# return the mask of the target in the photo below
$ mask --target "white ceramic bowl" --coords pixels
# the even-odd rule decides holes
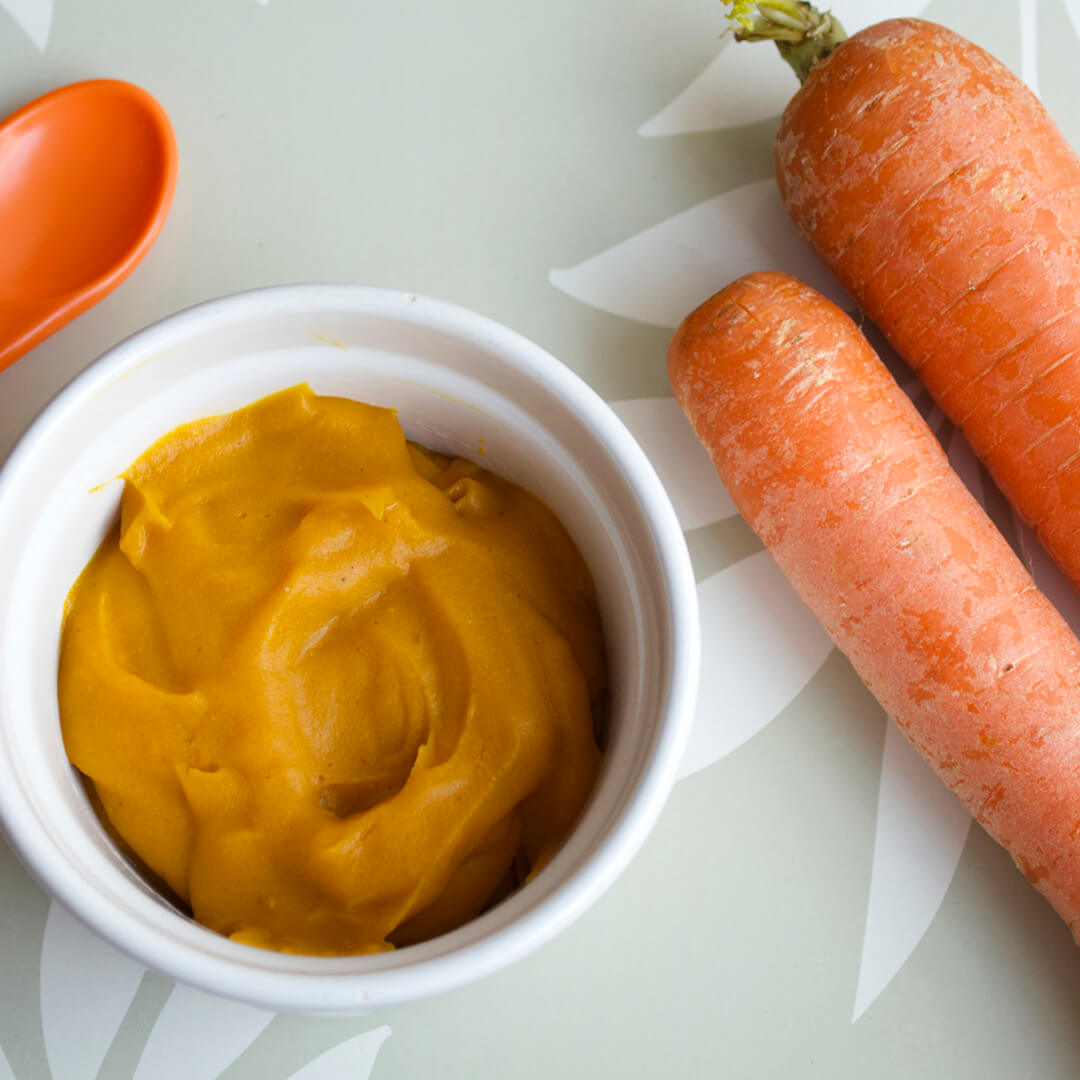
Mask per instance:
[[[292,286],[255,291],[211,302],[173,316],[124,341],[95,362],[48,405],[24,436],[0,473],[0,690],[0,815],[11,844],[44,886],[86,924],[141,962],[175,979],[262,1007],[319,1012],[357,1012],[420,998],[464,984],[526,955],[567,925],[603,893],[636,852],[667,799],[688,731],[697,684],[699,649],[695,586],[683,537],[664,489],[641,450],[606,404],[576,376],[533,343],[479,315],[409,294],[355,286]],[[553,861],[534,880],[487,913],[452,933],[396,952],[352,959],[288,956],[235,944],[176,912],[147,885],[108,841],[65,757],[59,729],[55,676],[63,598],[117,514],[121,484],[115,477],[147,446],[181,422],[240,407],[274,390],[307,380],[315,390],[395,407],[409,438],[478,460],[545,498],[569,529],[594,573],[613,673],[611,734],[602,774],[578,826]]]

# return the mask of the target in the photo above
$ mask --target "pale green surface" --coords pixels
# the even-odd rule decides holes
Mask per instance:
[[[0,13],[0,112],[60,83],[100,74],[133,79],[159,96],[176,124],[182,164],[174,211],[157,245],[129,283],[0,377],[0,452],[66,379],[119,338],[184,305],[251,286],[301,280],[361,281],[432,294],[476,308],[536,339],[612,399],[667,393],[662,358],[669,333],[592,310],[548,286],[548,269],[570,265],[715,193],[770,174],[773,122],[671,139],[641,139],[635,129],[679,92],[715,54],[720,23],[717,0],[581,0],[361,3],[344,0],[186,0],[59,0],[44,56]],[[1080,1075],[1080,968],[1065,929],[982,832],[973,832],[941,912],[913,956],[857,1025],[850,1023],[870,871],[884,718],[836,652],[798,700],[748,745],[679,786],[643,853],[605,899],[560,939],[503,975],[436,1001],[356,1021],[278,1018],[226,1074],[231,1080],[282,1077],[349,1035],[387,1022],[393,1030],[372,1074],[377,1078],[628,1077],[1064,1077]],[[45,1077],[36,980],[46,902],[0,848],[0,1040],[20,1080]],[[1042,96],[1075,143],[1080,142],[1073,35],[1058,0],[1044,0],[1039,20]],[[1015,3],[937,0],[925,14],[960,29],[1015,66]],[[148,975],[106,1060],[102,1077],[129,1077],[167,989]],[[755,549],[753,538],[733,523],[691,537],[701,574]]]

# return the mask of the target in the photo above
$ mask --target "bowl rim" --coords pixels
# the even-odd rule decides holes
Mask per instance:
[[[693,717],[701,663],[696,584],[683,532],[668,496],[645,453],[607,402],[583,379],[536,343],[490,318],[460,306],[407,291],[366,285],[313,283],[269,286],[213,299],[166,316],[120,341],[73,377],[35,416],[0,467],[0,531],[11,491],[39,447],[53,437],[71,411],[173,343],[241,323],[268,311],[319,311],[387,317],[433,330],[510,358],[518,371],[556,394],[574,416],[594,434],[623,477],[650,530],[670,621],[670,664],[658,707],[663,717],[645,761],[615,823],[607,828],[587,858],[547,895],[517,917],[480,938],[437,955],[370,972],[334,972],[334,966],[355,958],[309,958],[327,968],[319,973],[271,971],[206,954],[172,938],[163,929],[133,921],[106,896],[85,888],[20,791],[4,740],[0,738],[0,825],[16,854],[47,892],[98,934],[143,965],[204,990],[266,1008],[331,1013],[352,1013],[426,998],[465,985],[523,958],[553,937],[591,906],[625,869],[652,828],[672,788]]]

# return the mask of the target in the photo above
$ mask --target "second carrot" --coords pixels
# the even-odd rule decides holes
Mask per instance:
[[[1011,549],[948,463],[939,443],[850,319],[821,295],[784,274],[762,273],[739,279],[685,319],[669,350],[669,372],[676,397],[711,455],[735,502],[798,592],[914,746],[1074,930],[1080,929],[1080,642],[1034,584]]]

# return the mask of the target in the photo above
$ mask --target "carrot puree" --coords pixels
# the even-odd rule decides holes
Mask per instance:
[[[86,777],[110,831],[209,927],[242,943],[290,952],[341,955],[379,951],[438,935],[467,921],[551,859],[584,806],[601,762],[593,722],[607,677],[597,600],[586,564],[551,509],[529,493],[466,460],[446,458],[407,442],[393,412],[297,386],[232,413],[181,426],[152,446],[126,471],[120,518],[67,596],[57,682],[63,735],[69,759]]]

